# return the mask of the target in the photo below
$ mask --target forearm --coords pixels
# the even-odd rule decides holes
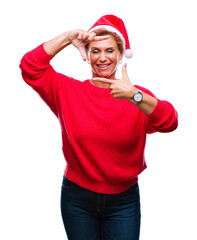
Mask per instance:
[[[44,43],[43,48],[44,46],[44,49],[49,55],[54,56],[59,52],[62,50],[72,42],[68,39],[68,33],[70,32],[64,32],[64,33]]]
[[[157,99],[155,97],[151,96],[148,94],[144,92],[142,92],[143,97],[141,102],[136,104],[136,108],[137,107],[143,112],[147,115],[148,115],[153,112],[153,111],[155,108],[157,104]],[[131,94],[131,98],[127,99],[132,103],[134,103],[133,96],[136,91],[137,93],[137,88],[134,87]]]

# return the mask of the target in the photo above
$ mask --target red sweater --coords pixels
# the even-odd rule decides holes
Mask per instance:
[[[50,61],[54,56],[48,55],[41,44],[41,45],[24,55],[21,61],[20,67],[22,71],[22,76],[25,82],[33,88],[47,104],[59,120],[62,131],[63,152],[66,161],[65,176],[70,180],[82,187],[92,191],[100,193],[113,194],[123,192],[137,182],[139,174],[147,167],[145,161],[144,152],[147,133],[160,132],[169,132],[175,130],[178,124],[177,113],[173,106],[169,102],[158,99],[157,105],[151,114],[146,115],[133,104],[125,99],[116,99],[110,94],[110,90],[106,88],[100,88],[93,85],[88,80],[80,81],[56,72],[50,64]],[[151,92],[144,88],[135,86],[150,95],[154,96]]]

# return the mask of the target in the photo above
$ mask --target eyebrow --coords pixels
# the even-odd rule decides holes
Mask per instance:
[[[100,49],[96,47],[92,47],[91,50],[100,50]],[[113,47],[109,47],[105,50],[112,49],[116,49]]]

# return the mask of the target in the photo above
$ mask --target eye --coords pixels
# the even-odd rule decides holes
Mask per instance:
[[[108,48],[107,53],[113,53],[115,51],[113,49],[109,49]]]
[[[99,51],[95,49],[96,50],[92,50],[93,55],[94,54],[98,54],[99,52]]]

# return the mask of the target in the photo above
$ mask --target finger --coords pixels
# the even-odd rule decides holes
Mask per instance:
[[[91,32],[87,38],[83,38],[84,41],[88,43],[89,42],[94,41],[98,41],[105,40],[109,38],[109,36],[96,36],[96,34],[92,32],[92,34]]]
[[[89,33],[84,30],[80,29],[78,31],[78,35],[77,39],[80,40],[84,40],[88,38],[89,37]]]
[[[80,32],[79,30],[77,39],[80,40],[81,40],[83,36],[83,32],[81,30]]]
[[[83,32],[83,35],[81,40],[86,41],[89,37],[90,36],[89,33],[85,32]]]
[[[93,78],[90,80],[102,82],[104,83],[108,83],[112,84],[116,82],[118,80],[113,80],[105,78],[104,78],[97,77]]]
[[[96,41],[100,41],[108,39],[110,37],[107,35],[103,36],[97,36],[93,39]]]
[[[127,63],[125,63],[122,67],[122,76],[123,78],[128,77],[127,70]]]
[[[86,40],[89,42],[93,41],[95,39],[96,35],[94,32],[90,32],[89,34],[89,38]]]

